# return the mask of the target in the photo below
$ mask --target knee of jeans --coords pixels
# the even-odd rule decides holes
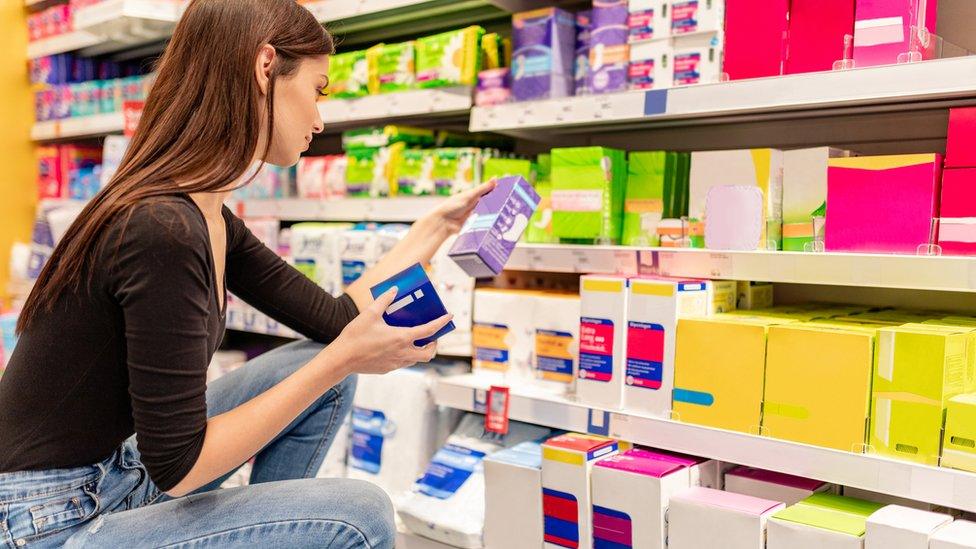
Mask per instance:
[[[357,527],[367,539],[369,546],[374,549],[391,549],[395,546],[396,532],[393,504],[385,491],[369,481],[355,481],[355,489],[351,490],[350,501],[359,518]]]
[[[338,384],[335,388],[344,403],[352,403],[354,397],[356,392],[358,381],[358,374],[349,374],[345,379]]]

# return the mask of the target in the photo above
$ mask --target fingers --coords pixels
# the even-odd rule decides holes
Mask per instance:
[[[475,198],[479,198],[485,195],[494,190],[497,185],[497,179],[492,177],[489,181],[482,184],[469,191]]]
[[[413,359],[416,363],[425,362],[429,362],[435,358],[437,353],[437,344],[435,340],[422,347],[416,347],[413,353]]]
[[[409,329],[408,337],[413,341],[430,337],[437,333],[437,332],[453,320],[454,314],[446,314],[434,320],[422,325]]]
[[[379,296],[369,307],[368,310],[378,316],[381,316],[388,309],[395,299],[398,292],[398,287],[393,287]]]

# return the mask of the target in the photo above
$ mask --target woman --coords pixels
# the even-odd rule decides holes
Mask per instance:
[[[393,510],[387,497],[370,484],[338,479],[312,479],[351,403],[357,373],[381,374],[434,357],[434,345],[418,348],[411,342],[436,333],[451,316],[411,329],[388,327],[381,318],[396,291],[372,301],[368,288],[414,263],[427,260],[459,228],[490,184],[453,198],[414,225],[402,242],[335,300],[264,247],[222,203],[230,191],[248,181],[249,167],[257,161],[292,166],[323,126],[315,104],[327,85],[328,57],[333,51],[332,37],[294,0],[193,0],[184,14],[160,63],[157,78],[129,150],[113,181],[87,206],[56,249],[24,307],[18,328],[22,336],[0,387],[0,545],[12,547],[180,547],[210,546],[287,547],[393,547]],[[225,287],[271,316],[316,341],[295,343],[256,359],[206,388],[206,369],[224,330]],[[255,455],[250,487],[217,491],[223,479]]]

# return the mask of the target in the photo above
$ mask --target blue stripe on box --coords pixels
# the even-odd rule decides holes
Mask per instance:
[[[681,402],[704,406],[711,406],[714,402],[714,396],[709,393],[676,388],[673,391],[673,400],[676,402]]]
[[[579,542],[579,535],[578,524],[549,516],[544,516],[544,530],[545,534],[573,542]]]
[[[648,116],[665,114],[667,111],[667,107],[668,89],[661,89],[659,90],[649,90],[645,92],[644,111],[644,115]]]

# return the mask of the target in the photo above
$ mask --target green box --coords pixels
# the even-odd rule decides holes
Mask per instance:
[[[524,234],[524,240],[528,243],[544,244],[559,243],[558,239],[553,233],[551,196],[552,192],[551,173],[551,154],[540,154],[535,165],[536,177],[534,187],[540,198],[539,206],[531,218],[527,229]]]
[[[597,240],[619,243],[622,232],[622,217],[627,177],[626,153],[620,150],[600,147],[581,147],[577,148],[558,148],[551,151],[552,163],[553,234],[560,239]]]
[[[799,539],[810,541],[808,537],[811,533],[819,540],[826,542],[826,538],[839,541],[851,540],[855,543],[865,535],[867,518],[885,505],[883,504],[826,493],[815,493],[807,498],[774,514],[768,527],[771,537],[784,546],[792,546]],[[808,535],[803,532],[808,527],[812,529]]]
[[[659,246],[659,238],[657,231],[658,224],[664,218],[665,206],[665,196],[672,194],[675,181],[677,154],[663,151],[649,151],[647,152],[630,152],[628,159],[628,179],[626,188],[623,221],[622,244],[629,246]]]
[[[378,148],[392,145],[396,143],[404,143],[408,146],[415,147],[424,147],[433,145],[435,140],[434,131],[428,129],[394,125],[387,125],[382,127],[359,128],[343,132],[341,137],[343,150],[347,151],[358,148]]]
[[[421,88],[431,88],[464,85],[471,86],[477,84],[477,75],[481,68],[482,59],[480,45],[481,39],[485,32],[481,26],[471,26],[466,28],[421,38],[416,41],[416,67],[417,85]]]
[[[433,194],[435,187],[433,177],[434,156],[432,151],[420,149],[407,149],[400,154],[395,171],[395,175],[399,193],[407,195],[422,195]]]
[[[968,328],[920,324],[907,324],[879,330],[879,342],[875,362],[872,396],[872,410],[869,442],[874,452],[929,465],[938,465],[945,409],[950,398],[974,390],[973,367],[971,351],[976,343],[976,332]]]
[[[434,150],[433,177],[435,185],[435,193],[444,196],[458,193],[476,186],[482,181],[482,150],[477,148],[440,148]]]
[[[354,149],[347,152],[346,182],[347,195],[354,197],[364,197],[369,195],[369,191],[372,185],[374,174],[375,160],[378,150],[376,149],[360,148],[362,149]]]
[[[950,399],[947,406],[945,430],[941,466],[969,471],[976,472],[976,393],[967,393],[969,394],[958,395]]]
[[[332,55],[330,59],[329,78],[329,92],[331,97],[342,99],[360,97],[368,94],[368,81],[369,72],[366,51],[361,50]]]
[[[531,183],[536,180],[532,161],[522,159],[500,158],[489,158],[484,163],[483,173],[482,177],[486,182],[492,178],[498,178],[517,175],[522,176],[527,182]]]
[[[415,45],[414,40],[396,44],[379,44],[367,50],[367,57],[369,73],[368,89],[371,94],[397,92],[411,89],[415,87],[415,74],[414,67]]]

